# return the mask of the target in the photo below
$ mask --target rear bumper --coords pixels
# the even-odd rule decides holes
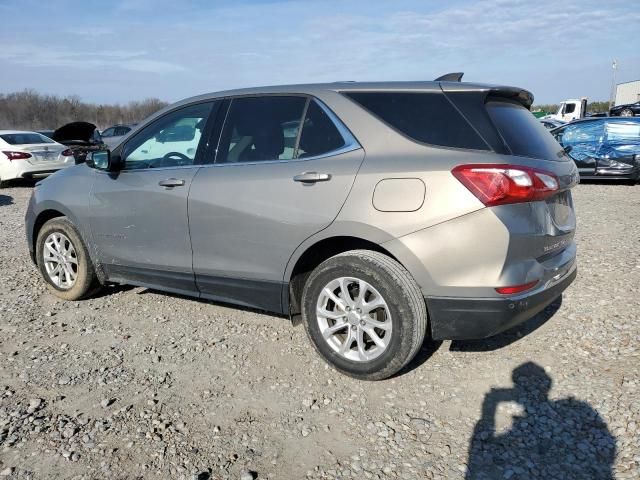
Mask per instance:
[[[8,180],[24,178],[26,179],[44,177],[54,173],[63,168],[73,165],[75,163],[67,162],[57,162],[45,165],[39,164],[34,165],[24,161],[3,162],[0,166],[0,178],[3,180]]]
[[[469,298],[425,297],[429,313],[433,338],[437,340],[465,340],[486,338],[497,334],[526,321],[534,316],[555,300],[573,281],[578,273],[575,266],[560,280],[542,289],[538,289],[529,294],[525,294],[510,298]]]

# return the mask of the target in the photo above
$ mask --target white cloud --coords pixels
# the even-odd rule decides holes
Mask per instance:
[[[70,50],[66,48],[45,47],[30,45],[9,45],[0,50],[0,59],[11,63],[31,67],[60,67],[84,69],[102,68],[107,67],[149,73],[170,73],[182,71],[186,69],[179,64],[145,58],[148,52],[144,50],[118,50],[90,51]]]

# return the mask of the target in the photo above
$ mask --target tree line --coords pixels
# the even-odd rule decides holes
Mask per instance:
[[[133,101],[123,105],[117,104],[96,104],[84,102],[77,96],[62,97],[54,95],[41,94],[33,90],[25,90],[20,92],[0,94],[0,129],[13,129],[32,130],[55,129],[67,123],[75,121],[85,121],[95,124],[100,130],[119,123],[136,123],[167,105],[167,103],[156,98],[151,98],[140,101]]]
[[[587,112],[594,113],[605,113],[609,112],[609,101],[596,101],[587,103]],[[560,104],[543,104],[541,105],[535,105],[531,108],[533,112],[534,111],[541,110],[547,112],[554,113],[558,111]]]

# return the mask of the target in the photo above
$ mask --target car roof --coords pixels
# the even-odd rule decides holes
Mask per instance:
[[[185,99],[173,105],[209,99],[232,96],[267,94],[306,94],[313,95],[319,92],[326,91],[342,92],[347,91],[420,91],[424,90],[437,91],[443,90],[450,91],[486,91],[507,89],[517,91],[524,91],[523,89],[498,85],[466,82],[434,81],[401,81],[367,82],[342,81],[326,83],[281,85],[243,88],[213,92]]]

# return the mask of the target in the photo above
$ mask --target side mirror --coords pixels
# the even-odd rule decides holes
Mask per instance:
[[[98,150],[90,153],[87,159],[87,164],[92,167],[101,170],[112,172],[116,172],[122,170],[123,167],[121,157],[118,155],[112,155],[110,150]]]

